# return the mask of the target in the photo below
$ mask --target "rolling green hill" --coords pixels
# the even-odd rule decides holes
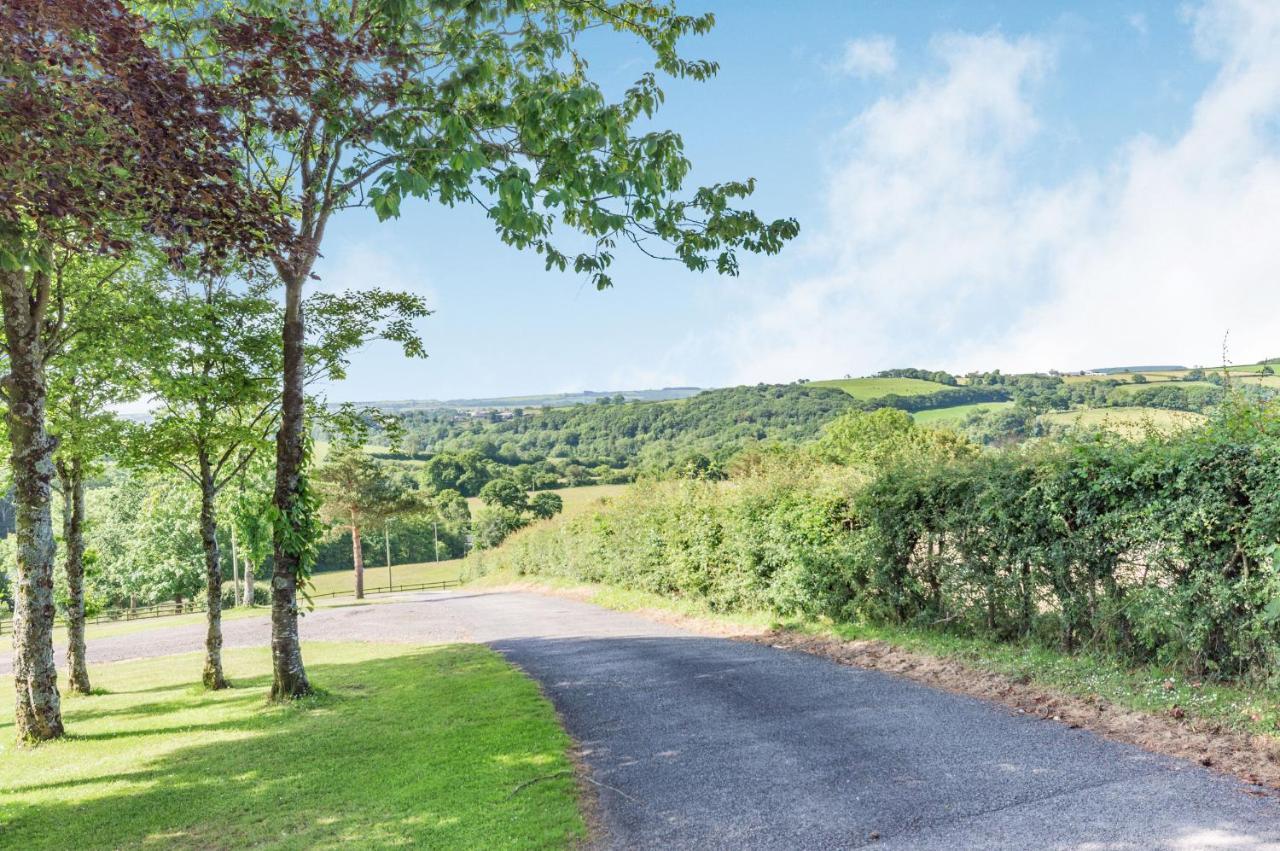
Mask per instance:
[[[910,378],[884,377],[866,377],[816,381],[810,382],[810,386],[838,388],[856,399],[863,401],[890,395],[909,396],[931,394],[948,388],[947,386],[936,382]]]

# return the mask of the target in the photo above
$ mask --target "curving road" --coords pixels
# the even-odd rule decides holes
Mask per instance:
[[[582,749],[598,794],[604,846],[624,849],[874,848],[1280,849],[1280,802],[1192,764],[1162,757],[882,673],[839,666],[823,659],[733,640],[703,637],[652,621],[559,598],[522,593],[464,591],[409,595],[371,605],[319,610],[303,619],[303,639],[489,643],[540,681]],[[204,630],[194,626],[157,629],[90,642],[91,663],[198,650]],[[269,624],[257,618],[225,623],[227,646],[265,645]]]

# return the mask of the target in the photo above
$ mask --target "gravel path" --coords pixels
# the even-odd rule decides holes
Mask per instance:
[[[597,789],[606,847],[627,849],[878,848],[1280,849],[1280,803],[1189,763],[1169,759],[881,673],[843,667],[819,658],[743,642],[697,636],[666,625],[568,600],[525,593],[472,593],[464,591],[409,595],[371,605],[319,610],[302,620],[303,639],[365,640],[419,643],[487,642],[540,681],[581,746]],[[89,644],[91,663],[198,650],[204,629],[184,626],[100,639]],[[226,646],[264,645],[270,629],[265,618],[227,621]]]

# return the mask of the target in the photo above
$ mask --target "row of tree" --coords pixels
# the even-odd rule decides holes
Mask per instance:
[[[681,195],[691,167],[674,132],[634,129],[648,123],[664,95],[650,72],[612,101],[590,76],[577,46],[581,34],[603,28],[635,38],[650,48],[657,72],[700,80],[715,74],[715,63],[681,58],[676,42],[712,27],[710,15],[686,16],[659,0],[456,2],[432,0],[127,0],[8,0],[0,6],[0,303],[4,321],[2,389],[14,492],[16,548],[14,669],[17,735],[24,740],[52,739],[64,733],[53,651],[55,540],[50,502],[55,478],[66,502],[65,559],[70,585],[79,582],[83,479],[100,456],[101,430],[116,427],[104,413],[123,399],[153,398],[155,415],[135,457],[139,465],[176,469],[198,489],[210,616],[204,682],[222,686],[216,499],[274,445],[273,485],[263,514],[271,534],[272,698],[287,699],[311,693],[298,636],[298,588],[312,568],[322,525],[309,469],[308,385],[342,376],[347,352],[373,336],[399,341],[410,356],[423,353],[414,324],[427,310],[414,296],[376,291],[304,294],[337,213],[358,206],[390,219],[409,197],[482,206],[503,243],[540,252],[548,268],[573,269],[604,289],[619,240],[672,256],[691,269],[736,273],[738,251],[775,252],[799,230],[794,220],[766,221],[734,204],[753,190],[751,181],[715,184]],[[565,231],[578,234],[576,253],[559,248]],[[80,627],[74,653],[84,662]]]

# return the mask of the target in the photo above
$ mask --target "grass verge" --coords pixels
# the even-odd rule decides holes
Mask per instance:
[[[577,843],[585,833],[567,753],[570,742],[536,685],[487,648],[472,645],[420,648],[365,644],[308,643],[308,672],[325,693],[284,707],[265,703],[270,658],[267,649],[226,651],[226,662],[237,688],[213,693],[192,686],[185,666],[171,657],[94,666],[95,682],[105,693],[64,700],[68,737],[32,749],[13,746],[11,679],[0,686],[0,847],[31,849],[155,847],[174,848],[328,848],[350,843],[361,847],[500,848],[556,848]]]

